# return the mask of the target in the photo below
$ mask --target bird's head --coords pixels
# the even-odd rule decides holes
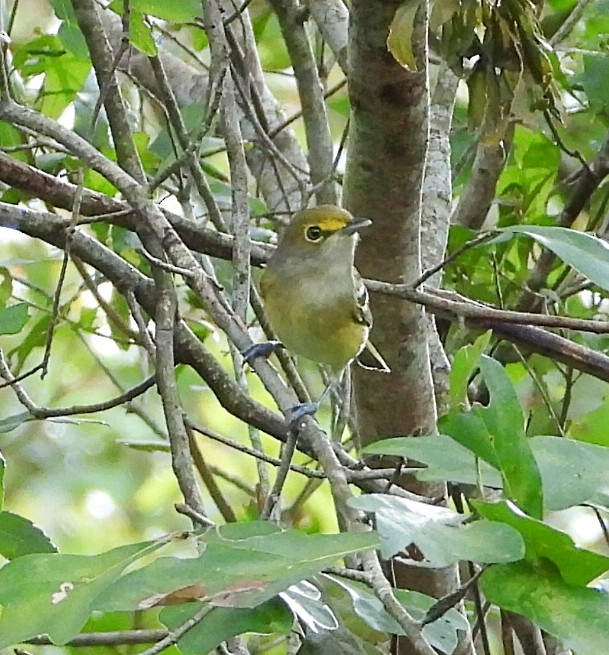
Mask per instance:
[[[353,253],[360,229],[364,228],[372,222],[368,219],[354,218],[351,213],[339,207],[332,205],[321,205],[314,208],[306,209],[296,213],[285,230],[278,247],[277,254],[283,259],[305,259],[309,257],[328,258],[335,256],[342,257],[349,253]]]

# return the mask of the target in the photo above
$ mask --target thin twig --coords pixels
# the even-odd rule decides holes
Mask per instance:
[[[278,469],[275,481],[273,487],[266,497],[264,506],[261,514],[261,518],[268,519],[272,517],[275,509],[280,501],[281,493],[289,472],[291,461],[295,451],[297,436],[296,431],[290,431],[286,443],[282,445],[281,456],[281,463]]]
[[[441,270],[454,261],[464,253],[490,240],[496,235],[492,233],[484,233],[473,239],[467,242],[457,249],[438,264],[424,271],[418,279],[412,284],[412,288],[416,289],[423,284],[436,273]]]
[[[577,23],[581,18],[587,6],[590,2],[590,0],[578,0],[578,1],[560,27],[549,40],[550,45],[555,46],[559,44],[570,34]]]
[[[0,348],[0,375],[13,389],[19,400],[35,418],[41,419],[103,412],[131,401],[144,393],[155,384],[156,376],[151,376],[134,387],[109,400],[89,405],[77,405],[61,408],[54,408],[40,407],[33,402],[10,371]]]
[[[75,647],[112,646],[142,644],[160,641],[168,635],[168,631],[164,629],[140,629],[134,630],[82,633],[76,636],[65,645]],[[42,635],[26,640],[25,643],[37,645],[54,645],[49,637]]]
[[[223,518],[228,523],[233,523],[237,521],[236,515],[215,481],[213,473],[195,439],[194,432],[190,426],[189,422],[185,421],[185,425],[189,440],[190,450],[196,468],[201,478],[211,497]]]
[[[206,615],[210,613],[214,608],[214,606],[206,603],[189,619],[180,626],[168,634],[153,646],[140,653],[139,655],[157,655],[167,648],[177,643],[180,638],[182,637],[204,619]]]

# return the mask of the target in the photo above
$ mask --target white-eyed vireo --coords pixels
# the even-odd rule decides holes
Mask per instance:
[[[354,253],[359,236],[358,231],[370,224],[371,220],[354,218],[348,211],[333,205],[323,205],[295,213],[260,279],[260,289],[267,315],[273,329],[285,347],[291,352],[324,365],[329,369],[331,379],[338,381],[346,367],[366,348],[372,356],[366,359],[376,363],[372,368],[388,371],[388,367],[374,347],[367,342],[372,323],[367,291],[360,276],[354,266]],[[306,407],[304,413],[312,413],[317,409],[319,402]]]

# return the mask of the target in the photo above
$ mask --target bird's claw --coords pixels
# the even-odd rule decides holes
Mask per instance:
[[[288,426],[290,429],[294,430],[300,427],[301,421],[307,416],[313,416],[319,408],[319,402],[313,402],[309,403],[304,403],[296,405],[288,410],[286,418]]]
[[[279,341],[268,341],[266,342],[254,344],[244,349],[241,353],[245,363],[250,364],[255,358],[267,358],[274,352],[284,345]]]

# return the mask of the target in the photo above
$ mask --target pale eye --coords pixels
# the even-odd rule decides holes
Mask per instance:
[[[316,242],[322,239],[323,235],[323,231],[318,225],[313,225],[308,227],[305,233],[305,237],[308,241],[312,242]]]

